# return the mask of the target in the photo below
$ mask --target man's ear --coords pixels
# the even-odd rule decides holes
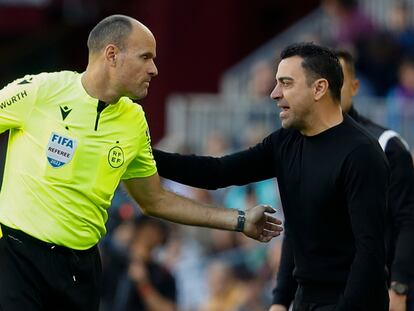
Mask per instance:
[[[105,59],[110,65],[111,66],[116,66],[116,61],[117,55],[119,51],[118,47],[112,44],[108,44],[105,48],[104,53]]]
[[[353,84],[351,84],[352,90],[352,97],[356,96],[359,90],[360,86],[360,81],[357,79],[353,79],[351,83]]]
[[[313,89],[314,91],[314,99],[317,101],[321,99],[327,92],[329,87],[329,82],[325,79],[318,79],[314,82],[313,86],[314,85]]]

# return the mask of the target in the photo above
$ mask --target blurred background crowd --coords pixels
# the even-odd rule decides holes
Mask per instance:
[[[119,13],[130,15],[146,24],[157,38],[157,63],[160,74],[151,85],[150,95],[141,103],[147,115],[154,144],[163,150],[218,156],[253,145],[279,126],[278,109],[268,96],[274,86],[278,52],[287,44],[297,41],[309,41],[351,51],[356,60],[357,77],[361,80],[361,89],[354,102],[358,110],[372,119],[401,133],[410,146],[414,147],[414,1],[360,0],[264,0],[260,1],[236,0],[218,1],[124,0],[0,0],[0,52],[2,56],[0,75],[0,87],[25,74],[67,69],[83,71],[87,60],[86,38],[91,27],[104,16]],[[238,233],[181,226],[142,216],[137,205],[131,202],[121,185],[115,195],[109,212],[108,233],[101,243],[104,278],[102,297],[102,310],[260,311],[269,307],[280,257],[281,237],[266,245],[248,239]],[[214,191],[196,189],[165,180],[165,186],[180,194],[205,202],[241,209],[261,203],[269,204],[276,208],[279,219],[284,217],[275,180]]]

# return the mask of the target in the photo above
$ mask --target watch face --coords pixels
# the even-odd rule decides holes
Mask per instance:
[[[391,289],[396,293],[400,295],[406,295],[408,291],[408,286],[404,284],[396,282],[395,282],[391,284]]]

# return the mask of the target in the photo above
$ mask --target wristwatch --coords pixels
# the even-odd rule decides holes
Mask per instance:
[[[235,231],[239,232],[243,232],[246,219],[245,216],[245,212],[241,210],[238,210],[238,214],[237,223],[235,230]]]
[[[408,291],[408,285],[398,282],[392,282],[390,286],[391,289],[398,295],[407,295]]]

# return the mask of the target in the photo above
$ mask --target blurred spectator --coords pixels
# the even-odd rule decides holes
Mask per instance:
[[[241,304],[237,311],[261,311],[268,310],[268,306],[271,305],[272,299],[271,289],[274,284],[274,280],[278,271],[281,257],[281,248],[282,242],[279,240],[275,240],[267,247],[261,247],[257,242],[253,252],[258,253],[259,249],[263,251],[260,257],[260,265],[256,265],[256,269],[252,269],[256,264],[250,260],[246,260],[243,270],[237,269],[237,275],[245,289],[244,297],[241,297]],[[252,258],[251,251],[247,248],[245,248],[245,255]],[[253,246],[254,245],[245,239],[245,244]]]
[[[128,249],[133,231],[133,223],[130,219],[122,222],[115,228],[110,238],[109,234],[100,245],[103,272],[101,302],[101,309],[104,311],[108,311],[113,310],[114,305],[115,293],[122,275],[126,271],[128,260]]]
[[[410,14],[410,8],[406,1],[397,1],[392,4],[390,11],[388,9],[388,25],[388,29],[400,47],[403,55],[414,55],[414,29],[411,22],[409,12]]]
[[[273,69],[275,67],[270,64],[268,60],[263,59],[258,61],[253,64],[250,70],[250,76],[247,95],[249,103],[254,104],[268,103],[271,101],[269,96],[272,90],[274,85],[275,73]]]
[[[172,273],[176,281],[177,289],[177,306],[180,311],[196,311],[205,297],[206,290],[205,263],[208,259],[206,256],[206,249],[211,247],[213,238],[211,238],[213,231],[220,231],[218,230],[204,230],[204,228],[197,228],[185,226],[176,226],[172,224],[174,229],[169,241],[161,253],[162,260]],[[222,196],[219,192],[215,193],[202,189],[190,187],[164,178],[163,183],[166,188],[174,192],[190,198],[199,200],[206,203],[216,203],[222,201]],[[210,134],[203,142],[203,150],[209,154],[221,154],[230,147],[226,138],[221,132],[214,130]],[[167,139],[162,140],[160,146],[173,152],[182,152],[191,153],[192,149],[188,146],[183,144],[180,138],[172,136]],[[225,235],[229,231],[222,231]]]
[[[172,235],[162,254],[163,261],[175,277],[177,288],[177,300],[178,310],[183,311],[198,311],[200,306],[206,295],[207,286],[206,285],[206,278],[204,269],[206,260],[204,245],[192,233],[188,231],[188,227],[173,225]],[[205,232],[206,237],[209,237],[208,232]]]
[[[263,108],[273,104],[270,98],[270,94],[274,85],[275,75],[274,66],[272,66],[273,58],[271,60],[265,59],[260,59],[253,63],[249,69],[247,90],[244,96],[244,100],[240,102],[240,104],[244,103],[245,105],[250,106],[249,112],[246,116],[245,120],[241,121],[241,126],[253,123],[264,123],[269,120],[266,120],[269,116],[265,114]],[[275,116],[271,121],[266,123],[274,124],[277,119]],[[243,120],[243,117],[239,118]]]
[[[203,146],[203,151],[206,155],[215,156],[220,156],[227,153],[229,150],[231,146],[231,144],[228,139],[224,133],[216,129],[213,129],[208,135],[205,140]]]
[[[279,257],[276,250],[275,246],[281,243],[279,241],[273,242],[270,247],[261,243],[252,243],[246,239],[238,235],[237,238],[238,246],[239,260],[234,262],[235,265],[243,268],[246,272],[251,273],[259,280],[263,283],[271,282],[275,272],[277,272],[278,266],[277,262]],[[261,293],[264,294],[265,290]]]
[[[107,231],[107,235],[103,237],[99,245],[102,259],[102,282],[101,307],[103,311],[109,310],[113,310],[114,297],[116,289],[121,276],[127,268],[128,258],[128,249],[133,236],[134,226],[133,218],[138,214],[137,206],[133,204],[121,186],[116,191],[109,210],[109,217],[106,225]]]
[[[127,271],[120,281],[116,292],[113,310],[126,311],[130,310],[151,311],[172,311],[176,310],[176,291],[175,280],[168,270],[155,259],[154,251],[166,242],[168,235],[166,224],[160,220],[142,215],[135,220],[132,241],[129,250],[129,259]]]
[[[240,306],[234,311],[265,311],[269,303],[265,302],[263,298],[263,289],[264,283],[262,278],[258,277],[253,273],[249,270],[244,267],[240,267],[242,268],[236,269],[236,274],[238,279],[239,279],[243,294],[240,298]]]
[[[397,70],[400,59],[400,48],[398,44],[394,39],[391,34],[385,31],[379,31],[360,43],[357,50],[357,60],[356,65],[358,74],[362,73],[366,80],[370,82],[373,95],[376,96],[386,96],[389,90],[397,81]]]
[[[401,132],[406,125],[414,121],[414,55],[403,59],[399,67],[398,78],[398,83],[390,91],[388,95],[387,102],[389,125],[391,128]]]
[[[332,28],[331,38],[326,44],[352,51],[357,57],[357,70],[362,82],[363,92],[367,95],[384,96],[396,80],[396,69],[398,62],[400,49],[398,45],[391,34],[377,27],[372,20],[363,10],[360,6],[358,0],[322,0],[322,8],[329,18]]]
[[[200,311],[235,311],[240,307],[241,301],[241,297],[244,297],[244,293],[245,291],[241,284],[236,278],[230,265],[224,261],[217,260],[210,263],[207,273],[208,277],[208,295],[203,305],[201,306]]]
[[[375,29],[374,25],[370,18],[363,11],[359,6],[358,0],[322,0],[322,8],[326,13],[330,19],[333,27],[332,39],[335,45],[348,46],[354,46],[374,33]]]
[[[322,0],[322,8],[330,20],[332,27],[331,41],[326,42],[330,45],[351,51],[356,55],[357,60],[356,65],[358,73],[362,83],[362,92],[364,95],[377,96],[385,96],[392,85],[396,83],[397,79],[397,69],[401,53],[400,43],[404,41],[407,47],[414,43],[408,39],[410,33],[406,31],[407,23],[399,19],[401,12],[397,11],[398,5],[395,6],[395,12],[390,14],[389,22],[390,24],[390,31],[386,31],[384,27],[379,27],[373,23],[371,17],[366,14],[360,6],[357,0]],[[404,34],[400,33],[402,30]]]

